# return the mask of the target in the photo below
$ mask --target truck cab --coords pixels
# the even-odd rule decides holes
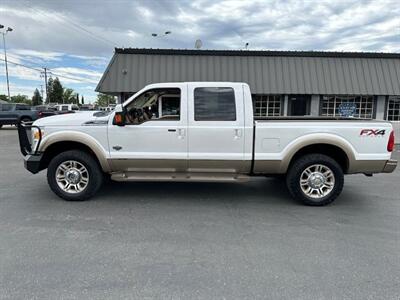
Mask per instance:
[[[248,88],[247,84],[237,83],[210,83],[170,83],[161,85],[150,85],[126,101],[122,106],[125,117],[124,126],[112,126],[113,119],[110,118],[109,137],[109,148],[114,170],[156,171],[187,173],[217,173],[221,175],[225,173],[250,173],[253,128],[252,109],[252,103],[250,93],[244,93]]]

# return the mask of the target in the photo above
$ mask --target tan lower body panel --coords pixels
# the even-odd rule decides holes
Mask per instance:
[[[286,170],[283,166],[281,160],[258,160],[254,162],[254,168],[253,172],[256,174],[282,174],[286,172]]]
[[[251,160],[246,161],[242,160],[190,160],[188,170],[189,173],[195,173],[199,172],[202,173],[250,173],[251,167]]]
[[[355,160],[350,163],[350,165],[347,174],[364,173],[370,174],[373,173],[379,173],[383,172],[383,170],[386,164],[387,160]]]
[[[142,180],[150,180],[151,177],[154,180],[169,180],[182,181],[193,180],[197,177],[199,181],[210,181],[211,177],[215,177],[215,181],[238,180],[236,179],[227,179],[239,176],[245,176],[250,173],[251,161],[205,160],[196,160],[190,161],[190,167],[187,160],[172,160],[162,159],[158,160],[128,159],[117,159],[109,161],[116,180],[126,181],[131,179],[134,180],[140,180],[140,178],[145,178]],[[392,172],[395,168],[394,163],[387,164],[388,160],[352,160],[346,174],[364,173],[368,174],[386,172]],[[262,160],[254,162],[254,174],[283,174],[287,172],[287,164],[279,160]]]
[[[181,173],[187,171],[187,160],[161,159],[111,159],[110,163],[113,172],[152,172],[156,173],[160,172]]]
[[[188,160],[162,159],[111,159],[109,162],[113,172],[149,172],[192,173],[250,173],[251,161],[227,160],[191,160],[189,163]]]
[[[350,163],[349,168],[345,174],[368,173],[366,174],[379,173],[384,172],[385,167],[388,161],[386,160],[353,160],[348,163]],[[260,161],[255,161],[254,168],[254,174],[283,174],[287,172],[288,165],[279,160],[262,160]],[[386,168],[389,170],[393,169],[391,164]]]

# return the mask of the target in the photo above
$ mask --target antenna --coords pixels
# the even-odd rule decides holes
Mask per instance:
[[[200,49],[202,46],[202,41],[199,39],[198,38],[195,42],[195,47],[196,49]]]

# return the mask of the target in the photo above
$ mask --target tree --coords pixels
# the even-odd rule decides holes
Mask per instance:
[[[0,94],[0,100],[7,101],[8,101],[8,96],[4,94]]]
[[[57,76],[55,79],[50,78],[48,81],[48,101],[52,103],[61,103],[63,99],[63,89],[62,85],[59,80]]]
[[[81,99],[81,104],[84,105],[85,104],[84,101],[84,96],[82,94]]]
[[[58,102],[58,103],[62,101],[63,97],[63,88],[60,81],[59,81],[58,77],[55,78],[53,82],[52,93],[52,102]]]
[[[53,79],[50,77],[48,80],[47,85],[47,89],[46,102],[47,102],[51,103],[53,91]]]
[[[75,103],[76,97],[74,90],[70,88],[65,88],[67,89],[63,89],[62,98],[62,103],[71,104],[71,103]]]
[[[79,105],[79,93],[76,93],[76,104]]]
[[[32,98],[32,105],[34,106],[42,104],[42,97],[38,89],[36,88],[34,92],[34,94]]]
[[[97,96],[96,105],[101,107],[105,107],[109,105],[110,104],[115,104],[116,102],[115,97],[113,96],[100,93],[98,93]]]
[[[29,96],[23,95],[17,94],[19,95],[11,96],[11,102],[14,103],[23,103],[31,105],[32,102],[31,101],[28,97]]]

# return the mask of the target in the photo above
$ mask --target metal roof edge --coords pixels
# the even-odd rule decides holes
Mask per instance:
[[[143,48],[115,48],[115,54],[133,54],[156,55],[193,55],[216,56],[273,56],[280,57],[284,56],[289,57],[329,57],[362,58],[389,58],[400,59],[400,53],[365,52],[342,52],[320,51],[287,51],[265,50],[205,50],[183,49],[165,49]]]
[[[100,80],[95,89],[95,92],[102,92],[98,89],[100,89],[100,87],[104,81],[107,75],[108,74],[112,64],[114,63],[116,55],[116,52],[115,52],[112,57]]]

